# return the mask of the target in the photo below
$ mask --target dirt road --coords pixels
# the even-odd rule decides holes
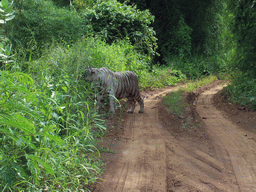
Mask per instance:
[[[171,118],[164,107],[159,107],[159,103],[164,95],[169,92],[178,90],[178,87],[171,87],[163,89],[151,94],[145,101],[145,113],[141,114],[137,113],[127,115],[124,120],[124,126],[119,131],[117,138],[109,140],[108,146],[116,152],[107,156],[107,168],[102,177],[103,181],[95,187],[93,191],[100,192],[145,192],[150,191],[154,192],[203,191],[256,191],[256,154],[255,137],[254,133],[243,130],[224,117],[222,113],[213,106],[211,98],[216,92],[222,88],[222,84],[218,84],[199,95],[195,102],[197,114],[198,113],[197,117],[191,116],[192,120],[197,122],[201,120],[202,128],[186,130],[189,126],[181,126],[177,123],[178,119]],[[177,137],[173,128],[175,125],[177,130],[182,130],[187,134]],[[191,140],[190,135],[198,135]]]

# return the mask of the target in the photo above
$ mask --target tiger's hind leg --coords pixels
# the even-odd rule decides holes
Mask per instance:
[[[137,112],[142,113],[144,112],[144,102],[140,95],[141,94],[137,94],[135,98],[138,102],[140,105],[140,110]]]
[[[135,101],[133,97],[129,97],[127,98],[131,106],[129,110],[128,109],[127,113],[133,113],[135,108]]]

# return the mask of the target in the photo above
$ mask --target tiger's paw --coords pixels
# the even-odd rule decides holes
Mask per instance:
[[[140,110],[137,112],[142,113],[145,111]]]
[[[134,112],[130,110],[129,110],[126,112],[132,114]]]

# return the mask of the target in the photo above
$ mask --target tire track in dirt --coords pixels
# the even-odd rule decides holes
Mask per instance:
[[[203,120],[207,128],[208,133],[213,142],[217,155],[218,159],[223,163],[225,170],[224,174],[228,177],[231,177],[233,171],[234,172],[240,191],[244,192],[251,191],[256,191],[256,155],[255,140],[249,138],[256,138],[254,134],[245,130],[241,129],[230,121],[225,118],[222,113],[215,108],[212,103],[212,96],[216,93],[223,88],[220,84],[214,88],[204,92],[198,97],[196,109]],[[251,137],[244,137],[248,135]]]

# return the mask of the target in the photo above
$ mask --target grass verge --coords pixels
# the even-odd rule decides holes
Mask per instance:
[[[192,92],[198,88],[205,85],[210,83],[217,79],[217,77],[215,76],[207,76],[194,81],[192,81],[186,84],[185,87],[180,88],[177,92],[173,92],[167,95],[163,98],[164,103],[173,114],[179,117],[181,117],[183,114],[185,109],[188,105],[184,100],[183,96],[185,92]]]

